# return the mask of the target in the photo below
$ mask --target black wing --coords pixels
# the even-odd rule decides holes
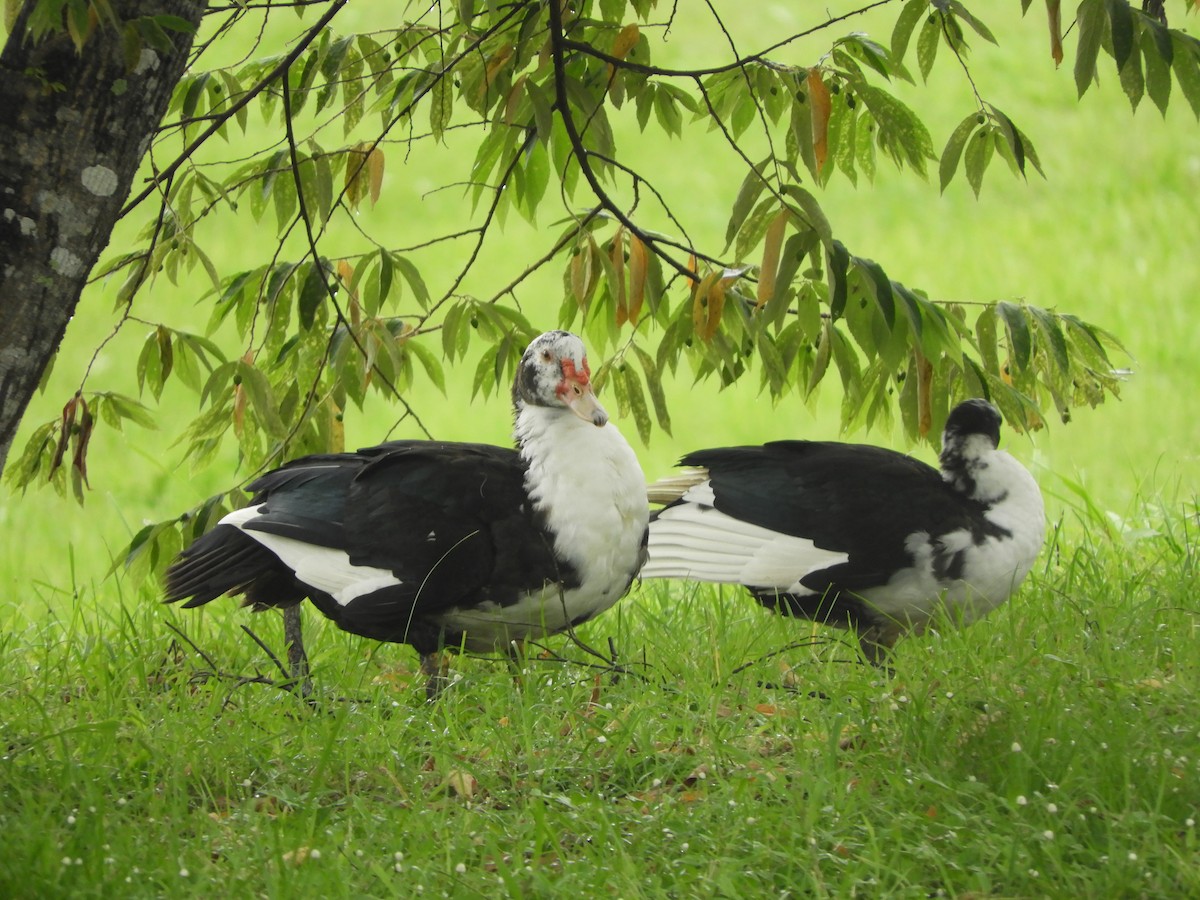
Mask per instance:
[[[783,534],[807,538],[823,549],[847,553],[848,562],[809,574],[802,583],[818,594],[832,588],[854,591],[886,583],[894,572],[912,563],[904,543],[911,533],[924,532],[935,537],[964,527],[979,536],[987,527],[983,506],[963,496],[942,480],[939,471],[916,459],[883,448],[834,442],[781,441],[753,447],[706,450],[688,455],[680,463],[708,469],[717,509],[731,516]]]
[[[353,564],[389,570],[402,584],[378,590],[340,609],[337,619],[355,618],[342,624],[360,633],[370,633],[453,607],[491,601],[503,606],[552,580],[575,586],[578,576],[555,558],[551,538],[529,504],[524,485],[525,470],[515,450],[488,445],[416,441],[385,444],[354,453],[304,458],[272,472],[251,486],[262,505],[261,515],[243,526],[345,551]]]

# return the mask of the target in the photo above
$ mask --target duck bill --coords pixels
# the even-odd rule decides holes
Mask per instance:
[[[577,382],[573,382],[564,399],[569,409],[578,417],[598,427],[604,426],[608,421],[608,414],[595,396],[590,384],[581,385]]]

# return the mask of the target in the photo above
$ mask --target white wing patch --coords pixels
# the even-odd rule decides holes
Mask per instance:
[[[776,533],[766,528],[737,520],[705,504],[713,496],[711,486],[707,482],[689,490],[685,495],[687,502],[663,511],[650,528],[648,548],[649,559],[641,572],[643,578],[681,578],[718,583],[736,583],[800,594],[813,593],[799,583],[808,574],[848,561],[847,553],[819,549],[811,540]]]
[[[296,539],[245,528],[258,514],[259,506],[250,506],[232,513],[221,519],[221,524],[233,525],[274,553],[302,582],[330,595],[343,607],[364,594],[403,583],[390,570],[352,564],[346,551],[313,545]]]

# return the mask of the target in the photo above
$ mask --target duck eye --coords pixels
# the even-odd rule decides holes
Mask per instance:
[[[553,358],[553,355],[550,351],[546,350],[541,353],[541,358],[543,362],[547,363],[551,362]]]

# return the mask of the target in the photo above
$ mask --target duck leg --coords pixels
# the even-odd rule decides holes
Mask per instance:
[[[293,689],[298,689],[302,698],[312,695],[312,686],[309,663],[303,642],[300,608],[299,604],[283,607],[284,636],[286,648],[289,675],[293,683]]]
[[[429,654],[422,654],[420,658],[420,673],[427,677],[426,688],[426,696],[427,702],[435,702],[442,692],[450,683],[449,675],[450,659],[449,654],[442,651],[436,651]]]
[[[903,633],[903,629],[896,623],[888,621],[874,623],[858,633],[860,649],[864,657],[869,664],[882,670],[890,677],[894,675],[894,671],[886,663],[895,644]]]

